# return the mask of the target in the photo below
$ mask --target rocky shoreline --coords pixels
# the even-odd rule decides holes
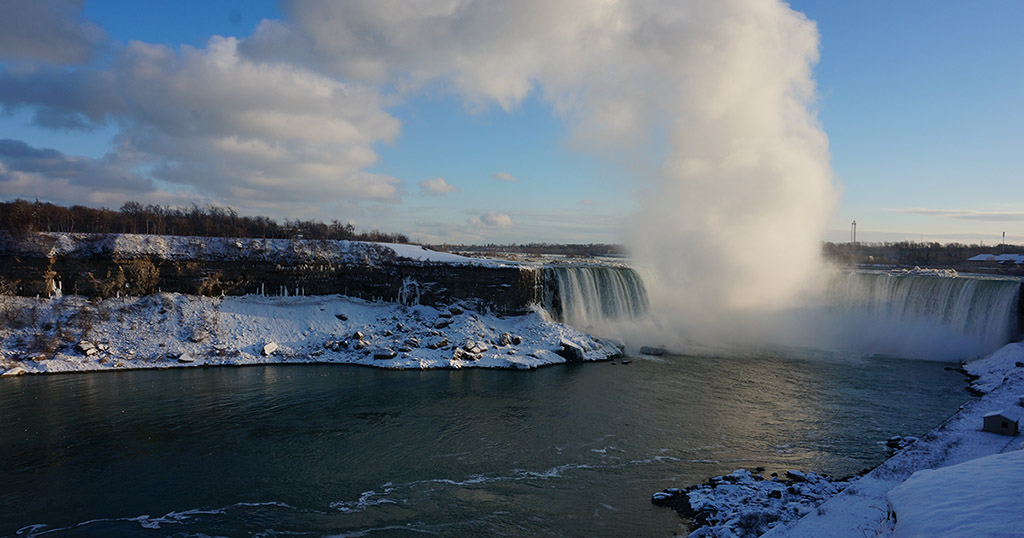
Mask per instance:
[[[975,461],[995,455],[1024,449],[1021,438],[980,431],[985,413],[1000,409],[1020,410],[1024,403],[1024,343],[1016,342],[1007,345],[989,356],[962,365],[963,372],[968,376],[969,391],[982,398],[964,404],[958,412],[921,438],[893,437],[885,443],[895,453],[879,466],[852,477],[836,480],[810,472],[788,471],[784,478],[774,474],[767,479],[760,475],[763,469],[752,472],[742,469],[684,489],[668,488],[652,495],[652,503],[674,509],[690,524],[690,538],[749,536],[794,537],[897,536],[896,525],[900,515],[891,503],[890,492],[918,473]],[[986,520],[983,511],[1014,503],[1013,496],[992,490],[983,503],[975,503],[968,509],[979,511],[976,520]],[[948,498],[977,496],[979,492],[946,491]],[[976,483],[985,483],[986,477],[978,475]]]
[[[610,360],[621,353],[618,343],[597,339],[549,319],[542,310],[515,316],[500,316],[475,310],[470,303],[454,303],[445,307],[370,302],[340,296],[282,297],[249,296],[216,298],[166,293],[145,296],[94,300],[73,296],[45,300],[4,295],[0,310],[0,375],[34,374],[131,369],[286,363],[352,364],[391,369],[420,369],[472,367],[530,369],[561,363]]]

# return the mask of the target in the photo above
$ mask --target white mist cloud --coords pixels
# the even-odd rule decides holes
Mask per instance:
[[[520,180],[513,175],[506,172],[496,172],[490,176],[494,179],[502,181],[516,183]]]
[[[422,192],[429,195],[442,196],[460,190],[455,186],[450,184],[442,177],[438,177],[436,178],[423,180],[418,183]]]

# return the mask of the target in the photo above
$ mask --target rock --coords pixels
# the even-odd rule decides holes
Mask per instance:
[[[462,347],[465,351],[469,353],[474,355],[482,353],[489,349],[485,343],[477,341],[467,341]]]
[[[425,346],[429,349],[437,349],[447,347],[449,343],[448,339],[442,336],[436,336],[431,339]]]
[[[442,318],[451,318],[453,317],[453,313],[449,310],[445,310],[438,313],[438,316]]]
[[[389,360],[394,358],[397,356],[397,352],[389,348],[379,348],[373,352],[373,358],[376,360]]]
[[[335,341],[331,340],[326,340],[323,345],[324,349],[331,349],[337,344]]]
[[[27,374],[27,370],[21,366],[15,366],[15,367],[8,369],[0,374],[0,377],[5,377],[22,375]]]
[[[101,344],[97,344],[96,348],[100,351],[106,351],[110,349],[109,345],[105,343],[99,343]]]
[[[181,363],[191,363],[195,362],[195,358],[187,352],[184,352],[177,356],[177,361]]]
[[[335,315],[336,318],[341,321],[347,321],[348,319],[347,315],[343,313],[340,313]]]
[[[502,333],[498,339],[498,345],[503,347],[511,345],[512,341],[512,337],[511,337],[510,333],[504,332],[506,333]]]
[[[402,346],[397,349],[400,352],[405,353],[409,353],[413,351],[413,348],[408,346]]]
[[[77,343],[76,349],[87,356],[91,356],[97,353],[97,350],[94,344],[88,341],[83,340]]]
[[[437,329],[441,329],[446,328],[451,325],[451,320],[449,319],[440,319],[433,325]]]
[[[561,349],[555,352],[564,358],[569,362],[583,362],[585,357],[585,353],[582,347],[574,343],[564,339],[562,339],[559,343],[561,347]]]
[[[279,345],[275,342],[269,342],[263,346],[261,351],[263,356],[269,356],[273,353],[279,349]]]
[[[510,349],[505,352],[509,355],[515,355],[519,352],[515,349]]]
[[[205,330],[201,329],[198,329],[193,331],[189,338],[191,342],[197,343],[201,342],[209,338],[210,334]]]
[[[358,340],[363,340],[365,336],[361,331],[357,331],[352,334],[351,339]]]
[[[368,345],[367,343],[361,340],[359,340],[354,344],[352,344],[352,348],[356,350],[361,350],[367,347]]]
[[[461,348],[455,348],[455,349],[451,358],[452,361],[462,360],[467,356],[466,352]]]
[[[522,339],[520,336],[516,335],[512,335],[511,338],[511,343],[514,345],[519,345],[522,343]]]
[[[406,346],[415,348],[420,346],[420,341],[418,338],[414,337],[409,337],[403,342]]]
[[[640,353],[645,355],[656,356],[660,356],[666,354],[666,349],[662,347],[642,346],[640,349]]]
[[[460,315],[464,313],[464,309],[457,305],[453,305],[449,306],[448,311],[453,315]]]
[[[393,335],[392,331],[389,330],[385,330],[382,336],[389,337]]]
[[[807,476],[803,472],[796,470],[787,470],[786,473],[787,478],[791,479],[795,482],[803,482],[807,481]]]

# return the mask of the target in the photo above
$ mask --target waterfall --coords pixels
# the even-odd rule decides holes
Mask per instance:
[[[562,321],[580,328],[587,328],[603,322],[632,319],[648,311],[648,297],[643,283],[636,271],[627,267],[604,265],[581,265],[577,266],[552,266],[543,268],[542,306]]]
[[[973,341],[980,350],[991,351],[1020,336],[1020,313],[1019,306],[1021,282],[1016,279],[986,277],[944,276],[862,271],[858,272],[841,272],[834,277],[827,291],[827,303],[833,309],[858,312],[893,327],[908,331],[920,326],[941,327],[947,332]]]

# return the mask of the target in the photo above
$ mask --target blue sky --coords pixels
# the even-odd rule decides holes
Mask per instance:
[[[474,55],[475,64],[462,79],[459,47],[443,56],[360,42],[364,63],[349,61],[346,45],[320,26],[311,3],[294,5],[263,1],[109,1],[63,2],[50,12],[30,14],[19,1],[0,4],[16,17],[69,20],[85,36],[67,46],[91,49],[84,53],[31,49],[24,43],[0,41],[0,139],[23,142],[0,154],[0,196],[117,207],[127,199],[156,204],[226,203],[247,214],[352,221],[359,227],[407,233],[424,242],[619,242],[629,237],[628,223],[657,192],[648,179],[660,165],[629,153],[609,158],[609,145],[578,142],[595,130],[578,109],[554,110],[551,94],[581,95],[543,64],[522,79],[542,81],[520,96],[516,79],[497,87],[487,78],[508,63],[512,71],[533,58]],[[996,243],[1004,230],[1009,242],[1024,243],[1024,74],[1022,67],[1024,3],[1006,0],[983,2],[840,2],[808,0],[789,3],[818,26],[820,58],[812,73],[819,89],[815,110],[830,144],[831,164],[840,185],[839,203],[824,229],[825,240],[846,241],[851,220],[857,219],[859,240],[928,240]],[[301,88],[325,88],[358,94],[351,106],[330,99],[322,104],[330,137],[315,137],[316,113],[304,109],[304,95],[274,97]],[[154,89],[130,95],[101,111],[101,92],[77,94],[79,88],[114,78],[116,89],[156,79]],[[266,81],[266,92],[250,95],[257,109],[280,107],[284,117],[260,117],[244,105],[245,97],[218,102],[218,96],[262,86],[260,66],[269,61],[282,67]],[[211,36],[238,38],[221,46],[220,61],[252,62],[251,69],[216,75]],[[190,128],[204,131],[226,153],[212,153],[186,137]],[[45,166],[27,156],[40,149],[56,149],[63,166]],[[644,138],[639,154],[660,156],[666,141]],[[275,150],[292,152],[261,167],[259,159]],[[300,50],[302,38],[329,45],[333,58],[319,46]],[[202,120],[171,118],[175,105]],[[112,170],[125,176],[118,182],[96,179]],[[146,75],[148,69],[175,74],[162,81]],[[292,127],[303,133],[283,139],[274,134]],[[139,101],[149,95],[166,100],[157,107]],[[55,88],[58,95],[41,97],[40,87]],[[390,21],[372,20],[388,35]],[[251,140],[231,133],[253,128]],[[221,147],[246,141],[258,148]],[[194,50],[193,65],[186,62],[186,49]],[[162,51],[131,42],[167,46]],[[394,70],[383,75],[366,65]]]

